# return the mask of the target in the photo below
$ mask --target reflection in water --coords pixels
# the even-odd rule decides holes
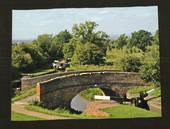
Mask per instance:
[[[79,95],[77,95],[72,99],[71,104],[71,108],[77,111],[82,112],[85,110],[87,105],[90,101],[89,101],[82,97],[78,94]]]

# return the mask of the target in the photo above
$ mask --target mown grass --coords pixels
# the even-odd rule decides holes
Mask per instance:
[[[53,115],[67,117],[81,119],[86,118],[90,118],[85,114],[84,113],[78,114],[74,114],[69,111],[69,110],[62,108],[57,108],[54,110],[47,109],[39,106],[33,105],[27,105],[24,107],[28,110],[39,112],[44,113],[49,115]]]
[[[32,89],[29,89],[25,91],[21,91],[15,95],[12,99],[12,103],[13,102],[26,98],[26,97],[34,95],[36,92],[35,88],[30,88]]]
[[[32,116],[27,115],[14,112],[12,112],[11,116],[11,120],[16,121],[25,121],[38,120],[42,120],[42,118],[40,118]]]
[[[110,108],[107,108],[101,110],[107,113],[109,113],[109,116],[107,118],[129,118],[146,117],[160,117],[161,115],[160,113],[148,111],[143,109],[128,105],[117,105],[119,106],[115,106]],[[89,118],[87,119],[101,118],[105,118],[107,117],[96,117],[88,115],[84,114],[86,113],[78,114],[73,114],[68,111],[69,110],[58,108],[55,110],[51,110],[43,108],[38,106],[32,105],[27,105],[26,108],[28,110],[44,113],[49,115],[53,115],[66,117],[81,119],[85,119]]]
[[[159,87],[155,88],[155,91],[150,95],[155,96],[161,96],[161,89],[162,88]]]
[[[160,117],[161,115],[161,113],[154,112],[148,111],[143,109],[128,105],[119,105],[117,106],[116,106],[109,108],[102,109],[102,111],[109,113],[109,117],[114,118],[131,118],[146,117]]]
[[[116,69],[115,68],[113,65],[76,65],[72,66],[66,69],[69,71],[73,71],[82,70],[118,70]]]
[[[146,92],[152,89],[156,89],[155,90],[152,94],[149,95],[157,96],[161,95],[160,87],[156,87],[153,85],[149,86],[137,86],[132,88],[128,90],[128,93],[131,95],[137,95],[141,92]]]
[[[99,88],[90,88],[86,90],[85,90],[80,93],[80,95],[86,99],[92,101],[90,100],[94,100],[94,95],[103,95],[104,94],[102,90]]]

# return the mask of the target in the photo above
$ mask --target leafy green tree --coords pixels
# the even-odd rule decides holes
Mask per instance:
[[[86,21],[85,23],[81,23],[78,25],[79,24],[74,24],[72,28],[73,37],[80,39],[81,42],[84,43],[88,43],[86,42],[90,43],[89,42],[94,44],[101,48],[102,48],[104,54],[105,52],[106,54],[107,46],[110,40],[108,35],[104,32],[103,31],[99,31],[95,32],[95,28],[99,25],[94,22],[90,21]]]
[[[75,48],[73,44],[69,43],[65,44],[64,43],[63,50],[64,57],[65,59],[72,58],[73,54],[74,54],[74,50]]]
[[[84,22],[86,23],[81,23],[78,25],[79,24],[74,24],[72,28],[73,35],[76,37],[80,38],[82,40],[80,41],[84,43],[89,42],[93,42],[95,34],[94,31],[94,29],[99,25],[94,22],[88,21]]]
[[[149,32],[144,30],[140,30],[136,32],[133,32],[131,36],[130,41],[128,44],[128,46],[129,48],[135,46],[139,48],[144,51],[145,51],[147,46],[151,45],[151,44],[153,40],[152,34]]]
[[[143,63],[141,67],[140,68],[141,77],[148,82],[152,82],[158,85],[159,85],[160,81],[160,61],[159,46],[157,44],[153,44],[152,46],[147,47],[146,54],[145,52]]]
[[[48,56],[50,46],[52,42],[52,35],[46,34],[42,34],[44,35],[39,35],[36,41],[37,41],[38,48],[39,47],[42,49],[43,53],[47,54]]]
[[[20,71],[24,72],[28,72],[28,71],[33,69],[33,61],[31,55],[28,53],[27,53],[24,51],[23,50],[21,46],[22,45],[15,45],[17,46],[13,47],[12,58],[12,66],[19,70]]]
[[[64,44],[64,43],[68,43],[69,41],[72,37],[72,36],[68,30],[63,30],[65,31],[60,31],[58,34],[53,37],[53,40],[56,40],[56,42]]]
[[[40,47],[36,45],[36,41],[34,41],[29,45],[31,46],[27,47],[24,51],[28,53],[30,53],[31,57],[32,57],[35,69],[43,66],[46,64],[47,64],[48,60],[48,56],[50,55],[43,53],[42,47],[41,49]]]
[[[114,43],[115,48],[120,48],[118,49],[125,47],[123,46],[127,45],[128,41],[128,37],[124,34],[121,34],[119,37]]]
[[[153,38],[154,42],[153,40],[153,43],[159,44],[159,30],[157,30]]]
[[[76,48],[74,54],[72,58],[72,63],[75,64],[83,65],[88,64],[93,64],[97,65],[103,63],[104,61],[103,56],[104,58],[104,55],[99,47],[94,44],[90,43],[82,44],[81,42]]]
[[[50,61],[53,61],[55,59],[60,59],[64,57],[63,50],[63,48],[64,44],[69,42],[72,37],[72,36],[69,31],[65,30],[58,33],[58,34],[53,37],[52,42],[49,48],[49,51]]]

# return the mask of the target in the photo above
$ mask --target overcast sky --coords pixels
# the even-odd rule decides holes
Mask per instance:
[[[94,21],[98,24],[97,30],[101,30],[104,31],[110,35],[116,35],[124,33],[129,34],[140,29],[144,29],[149,31],[153,33],[154,32],[158,29],[158,15],[157,8],[158,7],[155,6],[151,7],[138,7],[106,8],[90,8],[72,9],[74,8],[69,9],[65,9],[33,10],[14,10],[13,13],[13,40],[20,40],[35,39],[38,35],[46,33],[51,34],[55,34],[63,30],[67,29],[71,31],[71,28],[73,24],[77,23],[81,23],[87,21],[87,20]]]

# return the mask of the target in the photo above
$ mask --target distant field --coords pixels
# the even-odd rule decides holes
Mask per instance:
[[[38,120],[43,120],[40,118],[31,116],[18,113],[14,112],[12,112],[11,117],[12,120],[15,121],[25,121]]]

